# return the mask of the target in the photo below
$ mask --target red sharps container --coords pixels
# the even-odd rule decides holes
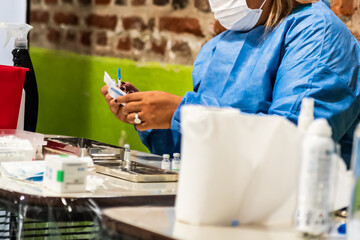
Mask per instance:
[[[23,87],[26,73],[29,70],[26,68],[17,67],[0,65],[0,129],[16,129],[17,125],[20,105]]]

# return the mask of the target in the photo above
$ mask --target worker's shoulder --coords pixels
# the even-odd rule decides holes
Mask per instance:
[[[350,32],[346,26],[332,11],[327,3],[323,1],[319,1],[312,4],[301,5],[291,14],[284,20],[284,24],[287,25],[287,29],[295,33],[298,32],[308,33],[313,32],[316,36],[317,34],[334,35],[332,34],[339,35],[339,33],[344,33],[346,37]]]

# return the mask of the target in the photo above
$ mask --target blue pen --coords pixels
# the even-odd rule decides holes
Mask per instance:
[[[122,69],[118,68],[118,87],[121,87],[121,70]]]

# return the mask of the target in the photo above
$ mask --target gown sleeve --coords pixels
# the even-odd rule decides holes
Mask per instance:
[[[340,20],[334,16],[325,16],[320,17],[316,14],[303,17],[302,21],[294,22],[287,32],[281,54],[282,58],[274,82],[272,103],[267,114],[272,114],[283,115],[295,123],[297,123],[301,102],[303,98],[308,97],[314,98],[315,102],[314,114],[316,118],[326,118],[332,127],[334,140],[338,141],[347,133],[349,129],[357,120],[360,112],[359,95],[359,48],[357,40],[352,36],[350,32]]]

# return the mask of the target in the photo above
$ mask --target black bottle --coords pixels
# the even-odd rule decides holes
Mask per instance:
[[[32,26],[25,24],[14,24],[0,23],[0,28],[7,30],[7,36],[6,45],[11,37],[15,38],[14,50],[12,51],[13,57],[14,66],[27,68],[30,70],[26,73],[24,86],[25,94],[25,109],[24,126],[24,130],[29,131],[35,132],[37,123],[38,111],[38,92],[36,80],[34,71],[30,56],[28,50],[28,46],[27,37],[28,33],[32,28]]]

